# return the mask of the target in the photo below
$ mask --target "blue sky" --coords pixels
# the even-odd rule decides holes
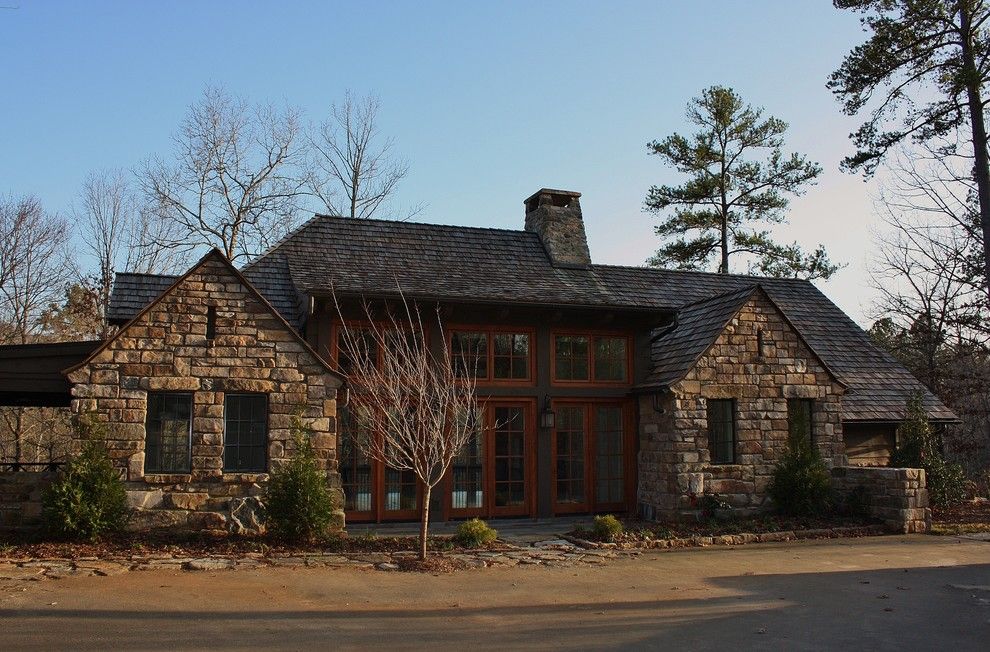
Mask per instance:
[[[347,89],[382,97],[381,127],[412,167],[397,200],[404,205],[426,204],[419,221],[521,229],[524,198],[542,186],[580,190],[593,259],[602,263],[641,264],[656,247],[652,217],[641,210],[648,186],[680,178],[646,153],[646,142],[684,128],[684,105],[704,87],[718,83],[734,87],[746,100],[791,123],[787,146],[820,162],[826,170],[819,184],[792,204],[791,223],[782,236],[812,247],[822,242],[847,267],[821,288],[863,325],[872,296],[866,274],[873,222],[872,185],[838,170],[838,161],[852,150],[847,137],[858,121],[842,116],[824,81],[848,50],[864,38],[856,18],[824,1],[590,2],[73,2],[2,0],[0,12],[0,194],[36,194],[53,210],[68,211],[85,175],[96,169],[134,166],[151,154],[168,154],[170,135],[207,84],[219,84],[250,99],[289,102],[317,121]]]

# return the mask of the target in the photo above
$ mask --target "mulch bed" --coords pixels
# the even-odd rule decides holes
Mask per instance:
[[[239,536],[205,533],[184,535],[164,533],[149,533],[120,534],[94,542],[71,542],[47,541],[36,537],[0,538],[0,557],[11,559],[57,559],[106,558],[133,555],[186,557],[240,557],[244,556],[277,557],[311,553],[392,553],[419,550],[418,537],[372,536],[364,535],[351,537],[346,534],[307,544],[291,544],[264,537]],[[435,552],[455,552],[460,549],[450,537],[429,537],[428,550]],[[496,549],[500,546],[494,543],[491,549]]]

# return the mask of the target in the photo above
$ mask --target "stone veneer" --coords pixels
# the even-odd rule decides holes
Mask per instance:
[[[17,471],[0,473],[0,533],[7,529],[32,529],[42,526],[42,498],[44,490],[55,477],[55,473],[50,471],[36,472]]]
[[[336,458],[336,393],[342,382],[288,326],[219,252],[213,251],[79,367],[70,370],[73,413],[91,413],[108,425],[110,455],[124,478],[136,518],[131,521],[135,527],[179,527],[248,531],[260,529],[258,509],[268,473],[227,473],[223,472],[224,398],[226,392],[265,393],[268,397],[268,468],[283,462],[291,452],[291,419],[298,410],[313,433],[313,443],[337,495],[339,506],[343,504]],[[145,474],[145,423],[148,391],[193,393],[191,472],[187,474]],[[216,331],[213,340],[207,338],[207,307],[216,307]]]
[[[902,533],[924,533],[930,529],[932,517],[924,469],[849,466],[832,468],[832,486],[841,501],[848,503],[850,497],[860,493],[854,500],[864,501],[860,506],[870,515],[881,520],[888,529]]]
[[[685,377],[660,394],[660,412],[654,406],[655,395],[647,394],[639,397],[640,427],[639,480],[639,513],[648,518],[671,516],[696,507],[691,497],[718,493],[734,507],[753,512],[769,505],[766,490],[774,465],[786,449],[788,437],[787,398],[813,398],[813,440],[829,466],[845,464],[840,407],[844,387],[826,370],[767,296],[760,290],[749,299]],[[710,463],[706,399],[731,398],[736,400],[736,464]],[[757,330],[763,331],[763,352],[758,351]]]

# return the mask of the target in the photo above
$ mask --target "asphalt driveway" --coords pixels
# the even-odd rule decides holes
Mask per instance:
[[[990,639],[990,542],[943,537],[907,536],[648,552],[638,558],[614,560],[602,566],[562,568],[526,567],[478,569],[440,576],[348,569],[264,568],[248,571],[135,571],[112,577],[73,577],[55,581],[13,583],[0,586],[0,649],[171,649],[350,648],[601,649],[621,648],[910,650],[915,649],[987,650]]]

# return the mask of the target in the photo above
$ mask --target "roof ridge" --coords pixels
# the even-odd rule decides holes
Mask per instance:
[[[723,299],[736,294],[748,296],[758,289],[762,287],[759,283],[727,291],[705,298],[699,299],[690,303],[684,304],[677,309],[680,312],[686,309],[705,303],[712,302],[719,299]]]
[[[145,272],[119,271],[114,270],[114,276],[124,275],[143,276],[151,277],[168,278],[176,278],[180,275],[176,274],[168,274]]]
[[[615,264],[593,263],[590,268],[605,268],[629,270],[638,270],[661,273],[667,273],[693,275],[715,278],[727,278],[749,279],[791,283],[805,285],[815,285],[808,279],[765,276],[750,274],[730,273],[712,272],[697,270],[662,268],[645,265],[621,265]]]
[[[370,223],[383,223],[400,225],[421,226],[438,227],[459,230],[481,231],[494,232],[504,232],[522,235],[539,237],[538,235],[524,229],[514,229],[495,227],[488,227],[445,224],[439,223],[377,218],[354,218],[324,214],[316,214],[315,218],[322,218],[332,220],[338,220],[347,222]]]

